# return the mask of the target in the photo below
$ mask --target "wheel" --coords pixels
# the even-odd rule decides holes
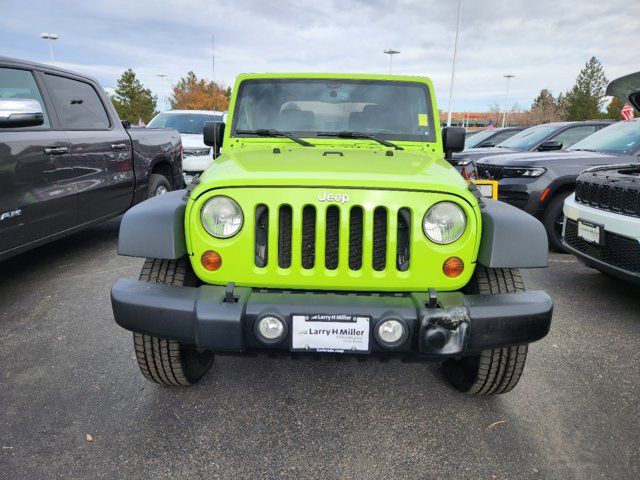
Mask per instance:
[[[557,252],[566,252],[562,244],[563,210],[563,206],[565,199],[573,192],[563,192],[554,196],[547,207],[542,218],[542,222],[546,230],[550,246]]]
[[[150,198],[167,193],[167,192],[171,191],[171,185],[168,179],[164,175],[158,174],[150,174],[149,181],[147,193],[147,198]]]
[[[214,358],[212,352],[204,350],[172,340],[165,339],[140,333],[133,333],[133,339],[138,365],[145,378],[156,383],[166,385],[190,385],[199,381],[207,372],[210,368]],[[187,258],[183,258],[176,260],[146,259],[139,278],[142,281],[182,286],[196,286],[198,281]]]
[[[444,362],[443,367],[445,378],[458,390],[471,395],[489,395],[506,393],[512,390],[518,382],[522,374],[526,359],[528,345],[519,345],[482,351],[479,355],[470,356],[459,359],[449,359]],[[468,289],[469,293],[485,294],[490,295],[494,294],[516,292],[526,290],[518,269],[491,269],[478,265],[475,270],[474,277]]]

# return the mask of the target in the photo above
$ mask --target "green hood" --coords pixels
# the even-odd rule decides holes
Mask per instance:
[[[442,191],[452,193],[468,192],[466,181],[438,154],[407,150],[393,152],[392,156],[387,155],[387,149],[353,148],[295,147],[288,148],[280,147],[280,153],[273,153],[273,149],[259,149],[237,150],[221,155],[205,172],[196,191],[200,193],[211,188],[245,186],[319,186]]]

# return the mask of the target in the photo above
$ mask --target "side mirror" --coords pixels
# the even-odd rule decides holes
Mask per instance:
[[[40,104],[37,100],[30,99],[8,98],[0,98],[0,128],[14,128],[36,126],[44,124],[44,116],[42,108]]]
[[[215,121],[209,121],[204,123],[203,132],[203,138],[205,145],[213,147],[213,152],[214,158],[220,154],[220,150],[221,146],[222,146],[225,128],[225,124],[223,122]]]
[[[128,120],[121,120],[121,125],[122,123],[123,128],[128,129],[130,129],[132,126],[130,121]]]
[[[477,148],[482,148],[495,147],[495,143],[491,141],[484,141],[477,146]]]
[[[563,147],[563,143],[559,141],[555,140],[549,140],[544,142],[536,149],[539,151],[550,151],[561,150]]]
[[[444,149],[445,159],[450,160],[453,152],[461,152],[464,148],[466,130],[461,127],[444,127],[442,131],[443,151]]]

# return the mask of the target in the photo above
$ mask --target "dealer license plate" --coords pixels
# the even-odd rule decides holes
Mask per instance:
[[[305,351],[331,353],[367,353],[370,349],[370,317],[346,314],[293,314],[292,319],[292,343],[291,350],[296,351]]]
[[[581,238],[591,243],[600,244],[601,240],[601,234],[602,226],[588,222],[578,219],[578,230],[577,235]]]

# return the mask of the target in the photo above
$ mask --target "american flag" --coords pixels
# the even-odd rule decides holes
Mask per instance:
[[[632,106],[628,103],[626,103],[622,109],[621,114],[624,119],[624,120],[628,121],[634,118],[634,110]]]

